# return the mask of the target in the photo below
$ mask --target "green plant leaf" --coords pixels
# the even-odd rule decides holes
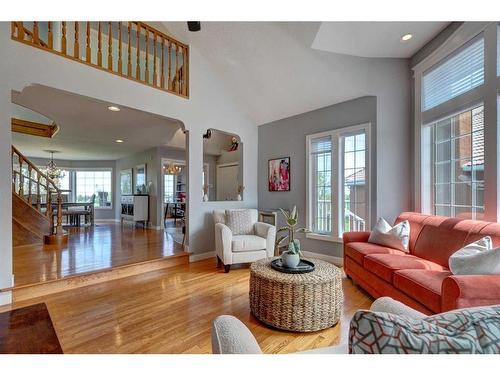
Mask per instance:
[[[284,209],[280,208],[280,210],[287,221],[288,219],[289,221],[290,215],[289,217],[288,211],[287,213]]]
[[[288,236],[283,236],[276,241],[276,245],[279,246],[284,240],[288,238]]]
[[[296,206],[294,206],[291,212],[290,217],[295,220],[297,221],[298,216],[298,212]]]
[[[287,221],[288,225],[292,227],[296,225],[297,225],[297,220],[292,218],[289,218]]]
[[[289,227],[288,226],[284,226],[280,228],[275,232],[278,233],[279,233],[283,231],[288,231],[289,229]]]
[[[311,233],[312,231],[306,228],[298,228],[297,230],[296,228],[296,233]]]

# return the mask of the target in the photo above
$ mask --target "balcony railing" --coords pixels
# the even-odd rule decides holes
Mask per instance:
[[[50,22],[11,22],[11,35],[12,39],[59,55],[126,78],[184,97],[189,98],[189,47],[159,31],[143,22]]]

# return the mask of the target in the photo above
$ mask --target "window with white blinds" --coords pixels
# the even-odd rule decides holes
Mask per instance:
[[[463,94],[484,83],[484,39],[481,37],[460,50],[444,61],[424,74],[422,81],[422,110],[425,111],[435,107],[447,101]]]
[[[307,238],[338,241],[344,231],[356,231],[363,230],[368,227],[369,201],[368,186],[369,188],[368,177],[369,156],[368,151],[369,128],[370,124],[361,124],[307,136],[307,162],[308,168],[307,179],[307,212],[308,228],[312,233],[307,234]]]
[[[497,26],[497,76],[500,76],[500,24],[498,25]]]

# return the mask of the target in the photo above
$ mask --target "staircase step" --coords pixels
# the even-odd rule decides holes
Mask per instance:
[[[167,269],[175,266],[189,263],[189,253],[181,253],[162,258],[136,263],[70,276],[55,280],[28,285],[18,286],[6,289],[0,291],[6,291],[11,290],[13,293],[13,302],[17,302],[39,297],[100,283],[164,269]]]

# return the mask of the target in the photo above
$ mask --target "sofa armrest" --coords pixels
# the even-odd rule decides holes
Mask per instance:
[[[234,316],[227,315],[223,315],[216,318],[212,323],[212,334],[211,338],[212,342],[212,350],[213,354],[263,354],[254,336],[244,324]]]
[[[406,305],[389,297],[381,297],[376,300],[372,303],[370,310],[374,312],[388,313],[408,317],[414,319],[421,319],[426,317],[426,315]]]
[[[500,275],[451,275],[446,278],[442,285],[442,298],[441,303],[442,311],[447,311],[462,308],[486,305],[500,304]]]
[[[217,223],[215,226],[215,241],[216,253],[223,262],[225,264],[231,264],[232,260],[232,232],[229,227],[221,223]]]
[[[368,242],[369,237],[371,232],[369,231],[355,231],[351,232],[344,232],[343,235],[343,243],[346,244],[352,242]]]
[[[276,227],[270,224],[261,222],[257,222],[254,224],[255,234],[258,236],[266,239],[266,252],[268,257],[272,257],[274,255],[274,251],[276,238]]]

